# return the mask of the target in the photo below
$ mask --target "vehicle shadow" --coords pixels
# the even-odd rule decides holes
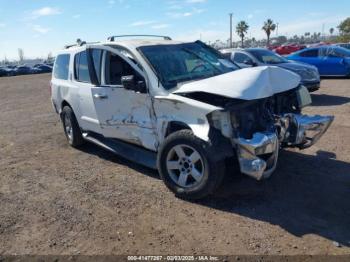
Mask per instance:
[[[256,181],[243,175],[230,175],[240,172],[234,167],[228,170],[224,183],[214,195],[204,199],[190,202],[223,211],[238,214],[253,219],[267,222],[279,226],[295,236],[300,237],[309,234],[314,234],[339,243],[344,246],[350,246],[350,163],[337,160],[334,153],[323,151],[318,151],[316,156],[306,155],[302,153],[282,150],[280,155],[279,164],[271,178],[264,181]],[[80,150],[86,153],[95,155],[101,158],[114,163],[127,166],[136,171],[156,179],[160,179],[158,172],[124,159],[94,145],[87,142]]]
[[[319,77],[323,80],[345,80],[350,78],[346,76],[345,76],[321,76]]]
[[[322,94],[311,94],[312,100],[312,106],[329,106],[342,105],[350,102],[350,98],[348,97],[337,96]]]
[[[85,143],[84,145],[78,148],[81,151],[88,154],[94,155],[100,158],[114,163],[119,165],[123,165],[128,167],[138,172],[159,180],[160,180],[160,177],[157,171],[128,160],[114,154],[98,146],[91,143]]]
[[[259,183],[249,178],[228,178],[224,185],[214,197],[194,202],[209,207],[277,225],[294,235],[300,237],[307,234],[314,234],[342,244],[344,246],[350,246],[350,163],[337,160],[333,153],[318,151],[316,156],[312,156],[290,151],[282,151],[277,169],[270,179]]]

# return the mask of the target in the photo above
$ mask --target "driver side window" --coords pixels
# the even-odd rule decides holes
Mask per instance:
[[[105,84],[110,85],[116,85],[121,86],[122,84],[121,80],[123,76],[129,76],[133,75],[134,76],[136,81],[143,81],[142,77],[123,59],[117,55],[108,51],[106,52],[105,65]]]

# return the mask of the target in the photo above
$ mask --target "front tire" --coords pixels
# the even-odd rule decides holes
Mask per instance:
[[[77,147],[83,144],[84,142],[80,128],[73,111],[69,106],[65,106],[62,111],[61,117],[65,134],[67,139],[69,143],[72,147]]]
[[[217,148],[210,143],[205,142],[194,135],[191,130],[180,130],[167,137],[159,149],[157,163],[158,169],[161,177],[167,187],[178,197],[186,199],[198,199],[203,198],[211,194],[220,186],[225,174],[225,168],[224,159],[216,159],[217,152]]]

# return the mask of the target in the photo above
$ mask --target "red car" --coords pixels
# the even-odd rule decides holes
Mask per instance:
[[[294,44],[290,44],[292,45],[283,45],[274,49],[275,52],[281,55],[288,55],[292,53],[300,50],[306,48],[306,46],[304,45]]]
[[[270,45],[269,44],[268,49],[272,51],[281,46],[277,45]]]

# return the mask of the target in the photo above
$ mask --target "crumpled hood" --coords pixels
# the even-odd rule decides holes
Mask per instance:
[[[263,66],[261,67],[247,68],[205,79],[191,82],[183,84],[172,93],[183,93],[204,92],[212,94],[219,95],[230,98],[234,98],[246,100],[254,100],[269,97],[277,93],[280,93],[297,87],[300,83],[300,76],[294,73],[278,67],[272,66]]]

